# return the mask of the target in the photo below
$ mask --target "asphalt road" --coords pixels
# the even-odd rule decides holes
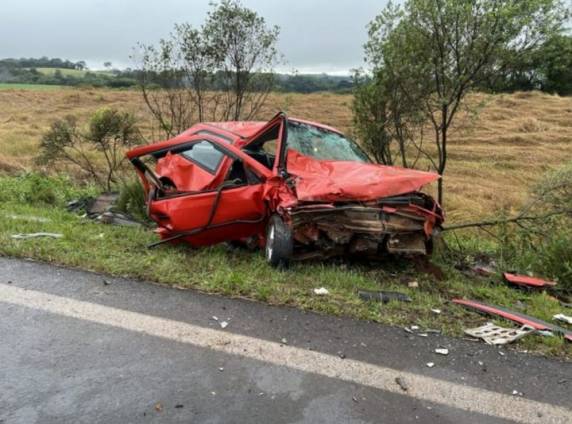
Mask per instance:
[[[213,296],[14,259],[0,259],[0,423],[288,423],[492,423],[505,422],[572,423],[572,364],[436,335],[420,337],[398,329],[355,320],[335,318],[245,301]],[[450,349],[445,357],[434,352],[438,346]]]

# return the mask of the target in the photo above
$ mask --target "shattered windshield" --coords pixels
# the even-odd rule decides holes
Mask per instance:
[[[293,121],[288,121],[287,148],[295,150],[304,155],[320,160],[349,161],[365,162],[369,163],[370,161],[366,154],[359,148],[356,143],[335,132],[311,125],[306,124]]]

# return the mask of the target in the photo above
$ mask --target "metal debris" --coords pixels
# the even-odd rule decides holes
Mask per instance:
[[[384,291],[377,291],[361,290],[357,292],[361,300],[368,301],[374,301],[378,302],[387,303],[393,300],[404,302],[411,302],[412,300],[409,296],[403,293],[398,292]]]
[[[504,328],[496,325],[491,322],[489,322],[480,327],[464,330],[464,333],[475,338],[479,338],[491,345],[502,345],[511,343],[535,331],[533,328],[525,325],[518,329]]]
[[[570,316],[565,315],[561,313],[553,316],[553,319],[556,320],[568,323],[568,324],[572,324],[572,317]]]
[[[313,290],[314,294],[321,296],[328,295],[330,294],[329,290],[323,287],[319,287],[321,288],[314,288]]]
[[[12,239],[21,240],[31,239],[36,238],[51,238],[58,239],[63,237],[63,234],[57,233],[52,233],[41,232],[37,233],[26,233],[10,235]]]

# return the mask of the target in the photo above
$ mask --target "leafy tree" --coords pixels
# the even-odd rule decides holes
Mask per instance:
[[[243,6],[239,0],[225,0],[215,3],[203,26],[194,29],[190,24],[176,25],[170,38],[160,40],[157,46],[139,44],[141,70],[138,76],[144,100],[162,130],[168,137],[180,133],[198,121],[211,120],[248,119],[255,115],[263,105],[274,83],[273,67],[278,59],[276,44],[279,31],[277,27],[268,28],[264,19],[255,12]]]
[[[125,150],[143,142],[140,132],[137,126],[133,115],[113,109],[104,108],[95,112],[90,119],[86,128],[82,128],[75,117],[68,116],[53,123],[49,131],[45,133],[41,141],[39,155],[36,161],[42,165],[58,163],[65,163],[77,167],[103,189],[110,191],[114,185],[120,181],[125,161]]]
[[[506,65],[508,49],[519,55],[528,52],[559,31],[567,17],[567,12],[561,0],[406,0],[401,7],[390,4],[369,25],[369,40],[365,46],[366,58],[373,70],[373,82],[388,87],[395,87],[400,103],[404,98],[407,112],[404,116],[421,114],[434,131],[433,151],[423,149],[424,154],[442,176],[446,170],[449,129],[467,93],[485,78]],[[442,178],[439,182],[439,200],[443,202],[443,183]],[[385,113],[380,119],[387,120]],[[387,101],[394,102],[390,96]]]

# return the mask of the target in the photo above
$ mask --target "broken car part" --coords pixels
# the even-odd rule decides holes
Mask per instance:
[[[534,328],[535,330],[548,331],[563,335],[563,337],[569,341],[572,341],[572,331],[563,328],[523,314],[506,309],[501,307],[489,305],[476,301],[460,299],[453,299],[452,302],[456,304],[464,306],[486,314],[498,316],[514,322]]]
[[[412,300],[409,296],[403,293],[398,292],[384,291],[375,291],[361,290],[357,292],[361,300],[368,301],[374,301],[378,302],[387,303],[393,300],[403,302],[411,302]]]
[[[561,313],[553,316],[553,319],[556,320],[568,323],[568,324],[572,324],[572,316],[568,316]]]
[[[544,280],[539,278],[521,275],[514,274],[505,272],[503,276],[506,281],[514,285],[521,286],[519,287],[537,288],[552,287],[556,285],[556,282]]]
[[[475,338],[480,338],[488,344],[495,345],[502,345],[513,342],[535,331],[534,328],[525,325],[518,329],[504,328],[489,322],[480,327],[464,330],[464,333]]]
[[[185,241],[194,246],[204,246],[226,241],[257,240],[258,247],[265,248],[266,260],[273,265],[286,265],[290,259],[310,259],[352,254],[370,257],[376,257],[388,254],[422,255],[431,254],[433,236],[438,233],[444,218],[442,210],[433,198],[420,192],[421,188],[439,178],[437,174],[374,164],[359,146],[335,129],[324,125],[287,117],[281,112],[268,122],[234,122],[200,123],[172,139],[134,149],[126,154],[140,176],[146,195],[148,216],[158,224],[159,243]]]

